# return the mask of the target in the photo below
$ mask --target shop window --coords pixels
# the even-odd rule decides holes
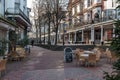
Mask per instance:
[[[110,29],[107,33],[107,36],[108,40],[112,40],[112,31]]]
[[[88,8],[90,5],[90,0],[88,0]]]

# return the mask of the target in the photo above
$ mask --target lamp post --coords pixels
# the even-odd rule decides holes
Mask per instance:
[[[63,22],[63,47],[65,44],[65,22]]]

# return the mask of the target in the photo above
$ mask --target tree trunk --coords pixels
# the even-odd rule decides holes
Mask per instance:
[[[48,29],[48,45],[52,45],[50,43],[50,16],[49,18]]]
[[[56,11],[57,9],[56,14],[56,26],[55,31],[56,29],[55,33],[56,31],[55,40],[55,45],[57,45],[57,41],[58,29],[58,10],[59,2],[60,1],[56,0]]]
[[[39,24],[39,43],[41,46],[41,26]]]
[[[57,45],[57,40],[58,36],[57,38],[58,34],[58,26],[57,24],[56,29],[55,34],[56,32],[55,39],[55,45]]]
[[[44,41],[43,39],[44,42],[44,46],[45,44],[45,22],[44,25]]]

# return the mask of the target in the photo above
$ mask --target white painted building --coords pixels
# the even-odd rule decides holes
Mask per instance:
[[[27,8],[27,0],[6,0],[5,5],[5,14],[8,19],[12,20],[17,24],[20,26],[16,29],[19,30],[17,32],[21,40],[22,39],[24,38],[24,33],[25,35],[27,30],[30,26],[31,27],[30,19],[29,18],[29,14],[30,10],[31,9]]]
[[[14,34],[12,33],[16,33],[18,35],[17,37],[19,39],[23,39],[26,34],[27,36],[27,31],[29,27],[30,29],[31,25],[29,18],[29,15],[30,9],[26,7],[27,0],[0,0],[0,49],[3,50],[3,40],[10,41],[8,42],[13,41],[14,43],[14,40],[10,38],[14,38],[15,39],[16,37],[12,35]],[[10,45],[6,44],[6,48],[5,50],[7,51],[6,54],[8,51],[8,46]],[[2,56],[4,54],[3,52]],[[1,56],[1,51],[0,54]]]
[[[70,12],[71,10],[72,16],[72,22],[73,26],[70,28],[69,29],[67,33],[68,37],[69,40],[73,43],[77,42],[78,43],[90,44],[94,43],[97,44],[106,43],[106,41],[111,40],[113,35],[113,31],[114,27],[113,22],[114,19],[120,18],[118,14],[119,11],[120,13],[120,10],[116,10],[116,8],[119,4],[116,3],[116,0],[69,0],[69,3],[68,8]]]

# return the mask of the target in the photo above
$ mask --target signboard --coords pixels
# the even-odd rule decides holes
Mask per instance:
[[[68,32],[66,31],[68,30],[64,30],[64,33]]]

